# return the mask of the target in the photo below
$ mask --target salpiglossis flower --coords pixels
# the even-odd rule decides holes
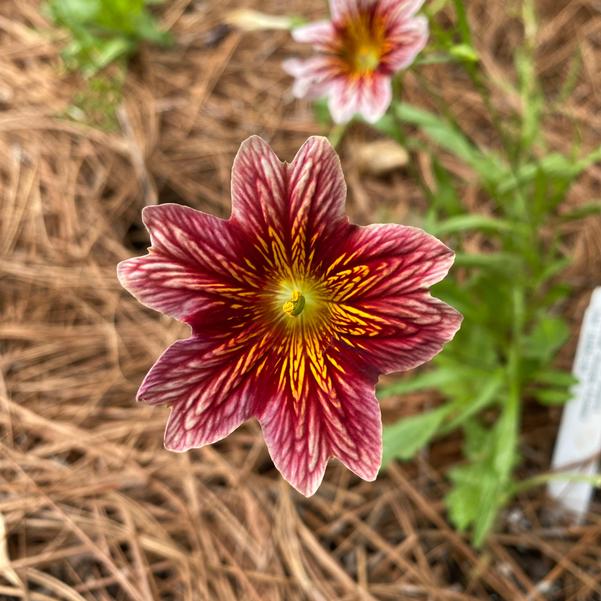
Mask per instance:
[[[293,38],[300,42],[312,44],[318,55],[306,60],[292,59],[284,62],[284,69],[295,78],[293,92],[297,97],[313,99],[327,97],[330,111],[334,121],[341,123],[348,122],[357,112],[370,122],[374,122],[383,116],[392,100],[391,79],[396,72],[408,67],[426,44],[428,36],[428,22],[424,16],[415,16],[425,0],[330,0],[331,21],[321,21],[297,28],[293,32]]]
[[[334,456],[361,478],[374,480],[381,462],[381,413],[373,391],[379,374],[412,368],[432,358],[458,329],[462,317],[455,310],[429,295],[428,287],[443,278],[453,261],[453,253],[437,239],[416,228],[390,224],[361,227],[350,223],[344,212],[346,188],[338,156],[325,138],[312,137],[302,146],[291,164],[282,163],[264,140],[255,136],[243,142],[232,168],[232,215],[227,221],[174,203],[146,207],[142,214],[152,242],[148,255],[123,261],[117,269],[121,283],[144,304],[190,325],[192,337],[173,343],[156,362],[139,388],[138,399],[153,405],[171,404],[164,446],[178,452],[219,441],[252,416],[259,420],[273,463],[293,486],[306,495],[312,495],[320,484],[329,458]]]

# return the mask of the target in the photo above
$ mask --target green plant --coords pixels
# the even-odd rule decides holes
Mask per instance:
[[[85,88],[77,92],[74,96],[71,104],[65,112],[65,116],[76,121],[84,122],[107,132],[113,132],[119,130],[119,123],[117,110],[122,98],[125,72],[125,68],[118,68],[110,75],[103,73],[96,74],[87,80]]]
[[[500,150],[483,149],[468,137],[446,107],[437,114],[396,100],[377,127],[410,148],[419,148],[431,155],[435,180],[434,190],[421,182],[430,204],[422,225],[458,250],[454,274],[432,292],[464,314],[464,324],[452,343],[433,362],[433,369],[380,387],[381,398],[424,389],[438,390],[445,401],[437,408],[386,427],[384,437],[384,464],[394,458],[408,459],[433,438],[460,428],[463,432],[465,461],[450,470],[451,490],[446,499],[450,518],[459,530],[470,530],[475,546],[483,544],[501,509],[524,484],[516,481],[514,471],[520,462],[519,449],[520,416],[527,400],[551,405],[565,403],[574,380],[570,373],[554,367],[554,357],[569,336],[568,326],[560,314],[561,303],[569,294],[571,288],[557,279],[569,261],[561,250],[559,223],[592,213],[601,214],[601,205],[595,202],[572,214],[561,215],[557,212],[572,183],[585,169],[601,159],[601,147],[586,156],[566,155],[548,151],[544,145],[540,119],[546,104],[534,68],[534,40],[536,24],[531,0],[523,2],[524,42],[515,55],[517,90],[524,109],[511,120],[501,119],[493,107],[473,49],[470,29],[461,0],[455,0],[458,37],[433,25],[435,56],[461,63],[482,95],[502,144]],[[470,166],[493,209],[488,216],[467,213],[458,191],[460,182],[445,169],[440,158],[446,151]],[[485,232],[490,251],[478,255],[463,251],[465,237],[473,231]],[[545,478],[528,479],[529,486],[542,483]],[[409,137],[409,130],[421,131],[420,139]],[[462,54],[448,51],[462,46]]]
[[[159,29],[156,21],[148,9],[149,5],[159,3],[163,0],[49,0],[46,6],[51,18],[59,25],[69,30],[71,39],[62,54],[68,69],[80,69],[85,76],[90,77],[114,61],[128,57],[135,52],[141,42],[146,41],[164,45],[170,41],[169,35]]]

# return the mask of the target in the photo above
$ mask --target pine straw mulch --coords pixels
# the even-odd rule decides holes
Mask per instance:
[[[130,68],[116,134],[62,118],[76,92],[86,87],[77,76],[61,73],[59,56],[62,34],[50,31],[35,0],[0,3],[0,400],[1,404],[0,509],[7,541],[0,548],[0,599],[59,600],[317,600],[601,600],[601,522],[596,504],[585,526],[569,526],[554,516],[542,489],[522,495],[504,515],[486,550],[478,554],[449,526],[444,512],[445,469],[460,458],[460,438],[441,440],[415,462],[394,465],[374,483],[364,483],[332,464],[317,495],[306,500],[284,483],[270,463],[257,424],[250,423],[218,445],[178,456],[161,448],[167,408],[150,408],[134,403],[135,390],[150,364],[171,341],[187,334],[179,324],[145,309],[121,290],[114,275],[117,261],[142,252],[148,242],[140,223],[140,208],[155,201],[180,201],[224,216],[228,213],[230,163],[241,140],[254,132],[263,135],[288,160],[307,136],[319,132],[307,104],[293,100],[279,61],[298,50],[285,33],[241,34],[223,26],[223,13],[240,2],[172,0],[162,9],[162,20],[174,33],[178,44],[170,50],[144,49]],[[542,18],[539,70],[551,96],[558,90],[579,48],[582,66],[575,88],[561,109],[546,117],[547,142],[563,152],[571,148],[574,127],[580,130],[584,150],[598,144],[601,125],[599,36],[601,21],[596,0],[576,0],[566,3],[538,2]],[[409,221],[424,199],[404,168],[379,178],[357,172],[354,149],[373,134],[364,128],[353,128],[340,148],[350,188],[349,211],[357,222],[380,219]],[[483,60],[492,81],[513,77],[508,51],[522,36],[519,20],[505,2],[469,2]],[[594,217],[571,228],[565,248],[576,260],[568,276],[576,291],[566,310],[576,329],[593,286],[600,283],[601,222]],[[451,68],[431,66],[420,70],[424,82],[437,90],[480,142],[494,145],[485,109],[464,78]],[[560,411],[532,407],[524,415],[522,453],[526,461],[522,476],[547,470]],[[296,12],[312,18],[324,15],[323,1],[275,0],[255,4],[272,13]],[[595,166],[580,180],[568,202],[577,203],[600,197],[601,167]],[[385,402],[384,418],[417,412],[429,399],[418,396]],[[447,158],[447,166],[465,176],[464,202],[487,210],[464,167]],[[519,107],[519,99],[497,85],[493,98],[500,111]],[[411,74],[405,92],[412,102],[430,105]],[[430,167],[425,155],[411,157],[427,179]],[[569,365],[574,347],[573,339],[563,359]]]

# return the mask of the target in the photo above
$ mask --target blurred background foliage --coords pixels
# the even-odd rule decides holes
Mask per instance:
[[[67,68],[80,70],[88,78],[115,61],[125,59],[135,53],[140,43],[147,42],[165,45],[172,41],[168,33],[160,30],[154,17],[149,11],[149,6],[161,4],[164,0],[48,0],[45,9],[57,25],[67,29],[71,38],[62,53]]]

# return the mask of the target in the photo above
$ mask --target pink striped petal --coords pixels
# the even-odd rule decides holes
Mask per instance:
[[[382,60],[382,64],[384,68],[392,73],[408,67],[427,44],[429,33],[429,28],[427,19],[422,16],[418,16],[404,23],[391,30],[390,35],[391,44],[393,49],[384,56]]]
[[[328,107],[333,120],[337,123],[345,123],[351,120],[355,114],[359,112],[361,104],[361,91],[362,79],[349,79],[340,77],[333,82],[328,100]]]
[[[334,301],[333,316],[336,332],[350,341],[367,363],[373,364],[382,372],[403,371],[420,365],[438,353],[444,344],[453,338],[461,323],[461,314],[429,294],[427,289],[445,276],[453,262],[453,252],[435,238],[416,228],[389,224],[357,227],[350,237],[343,253],[334,262],[338,266],[328,274],[327,285]]]
[[[417,290],[425,290],[442,279],[448,272],[454,260],[454,253],[438,239],[418,228],[394,224],[375,224],[367,226],[355,226],[341,249],[338,261],[330,272],[327,284],[336,302],[346,302],[355,298],[368,299],[402,295]],[[362,276],[360,281],[355,278],[360,272]]]
[[[339,42],[334,25],[329,21],[320,21],[295,28],[292,32],[293,39],[298,42],[312,44],[316,49],[330,51],[339,46]]]
[[[320,233],[326,226],[343,220],[347,221],[344,210],[347,189],[339,157],[327,138],[319,136],[311,136],[300,148],[287,170],[289,214],[292,221],[293,239],[295,232],[295,221],[298,226],[314,224],[313,234],[316,230]]]
[[[369,123],[374,123],[380,119],[386,112],[392,100],[392,90],[390,78],[379,73],[375,73],[370,77],[365,79],[362,94],[359,112]]]
[[[378,0],[329,0],[330,10],[331,15],[334,22],[342,22],[359,14],[367,12],[372,7],[377,4]]]
[[[453,338],[461,323],[462,317],[456,310],[423,291],[405,293],[402,297],[387,297],[375,300],[358,300],[337,306],[333,323],[337,336],[344,338],[356,353],[367,364],[375,366],[380,373],[398,372],[412,369],[430,360],[442,350],[443,346]]]
[[[384,115],[392,100],[392,93],[390,77],[380,73],[374,73],[365,76],[351,79],[345,78],[339,78],[333,82],[329,99],[329,107],[333,120],[337,123],[346,123],[356,114],[361,114],[367,121],[372,123],[377,121]]]
[[[151,405],[170,404],[172,409],[165,435],[165,445],[169,450],[183,451],[215,442],[225,437],[252,415],[252,377],[248,372],[236,373],[236,361],[217,351],[215,344],[199,337],[174,342],[163,354],[148,373],[138,392],[138,399]]]
[[[294,96],[298,98],[316,99],[328,94],[328,92],[334,80],[338,75],[338,68],[330,56],[316,56],[306,60],[294,59],[289,59],[283,62],[282,66],[286,72],[295,78],[292,90]]]
[[[144,208],[143,221],[150,232],[152,245],[148,255],[122,261],[118,266],[117,272],[121,284],[145,305],[189,323],[199,314],[215,307],[220,300],[214,296],[224,289],[234,290],[241,285],[234,279],[242,271],[236,260],[240,250],[239,240],[232,234],[225,221],[190,208],[174,204],[166,204]]]
[[[378,12],[382,15],[389,21],[394,21],[405,20],[415,15],[420,10],[423,5],[425,0],[380,0],[378,4]]]
[[[319,383],[310,375],[305,375],[305,388],[303,396],[296,399],[290,390],[274,390],[258,417],[270,455],[276,467],[290,484],[305,496],[312,496],[321,483],[329,457],[335,457],[362,479],[371,481],[376,478],[381,462],[381,414],[374,392],[375,377],[369,369],[357,369],[352,360],[346,363],[339,353],[336,357],[337,368],[330,362],[324,364]],[[360,373],[372,375],[368,381],[359,377]]]
[[[232,220],[247,232],[252,232],[271,253],[266,260],[273,271],[286,273],[293,264],[299,267],[306,264],[316,243],[327,243],[326,231],[332,232],[347,222],[344,212],[346,186],[338,156],[326,138],[316,136],[309,138],[301,148],[290,165],[285,165],[279,161],[267,143],[257,136],[253,136],[243,143],[234,163],[232,183]]]
[[[268,229],[275,226],[279,232],[282,228],[282,224],[286,222],[287,212],[287,196],[285,172],[284,164],[277,157],[267,142],[257,136],[251,136],[242,143],[233,163],[231,188],[232,192],[232,221],[239,222],[246,230],[263,236]]]

